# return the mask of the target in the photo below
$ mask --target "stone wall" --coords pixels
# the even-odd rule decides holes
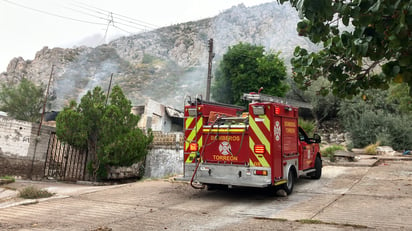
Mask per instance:
[[[20,176],[27,179],[32,174],[34,179],[43,177],[43,169],[48,147],[49,137],[54,128],[43,125],[39,136],[37,136],[39,125],[38,123],[34,123],[16,120],[12,118],[4,116],[0,116],[0,176],[5,175]]]
[[[183,133],[164,133],[156,132],[154,134],[154,138],[152,147],[146,159],[145,177],[152,178],[160,178],[169,176],[174,175],[179,175],[183,174]]]

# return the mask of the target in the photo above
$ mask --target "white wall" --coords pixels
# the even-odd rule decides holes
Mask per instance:
[[[24,157],[28,156],[30,144],[31,135],[32,131],[32,123],[23,121],[15,120],[11,118],[3,116],[0,116],[0,154],[8,156],[15,156]]]
[[[145,177],[154,178],[161,178],[174,175],[183,175],[183,149],[161,148],[152,148],[146,158],[146,162]]]

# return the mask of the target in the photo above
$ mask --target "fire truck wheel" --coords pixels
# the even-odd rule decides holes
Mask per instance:
[[[283,184],[282,188],[283,188],[288,195],[290,195],[293,191],[294,186],[296,179],[296,173],[293,167],[291,169],[290,167],[288,174],[288,178],[287,183]]]
[[[315,172],[312,173],[311,178],[314,179],[320,179],[322,172],[322,161],[320,157],[318,155],[315,160]]]

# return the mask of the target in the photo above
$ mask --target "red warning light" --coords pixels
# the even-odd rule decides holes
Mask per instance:
[[[189,147],[189,151],[194,152],[198,150],[198,144],[196,143],[190,143]]]
[[[280,114],[280,109],[277,105],[275,108],[275,114],[278,115]]]

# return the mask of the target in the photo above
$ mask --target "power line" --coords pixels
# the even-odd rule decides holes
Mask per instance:
[[[9,1],[10,0],[2,0],[2,1],[19,7],[37,12],[48,15],[60,18],[69,20],[74,21],[91,24],[98,25],[107,25],[104,23],[94,22],[78,19],[73,18],[65,16],[52,13],[42,10],[34,8],[17,3]]]
[[[89,16],[99,19],[107,21],[107,18],[104,18],[100,16],[96,15],[83,11],[69,7],[64,7],[67,9],[74,11],[74,12],[83,14]]]
[[[86,15],[95,19],[104,22],[99,22],[87,20],[79,19],[72,17],[68,17],[60,14],[52,13],[48,11],[13,2],[9,0],[1,0],[4,2],[26,9],[47,15],[64,19],[78,22],[91,24],[96,25],[105,26],[105,39],[109,28],[111,26],[116,29],[129,34],[135,34],[124,28],[125,27],[142,31],[159,28],[159,26],[136,19],[130,17],[115,13],[99,8],[74,0],[72,4],[75,8],[64,6],[63,7],[70,10],[80,14]]]
[[[72,5],[82,9],[90,11],[101,15],[105,15],[112,14],[114,18],[115,18],[117,22],[121,21],[123,25],[131,27],[130,25],[126,25],[126,23],[131,24],[135,26],[140,26],[139,30],[142,26],[145,29],[149,28],[150,29],[155,29],[159,27],[159,26],[146,22],[126,16],[102,9],[88,4],[74,0],[71,2],[75,2]]]
[[[148,28],[144,27],[136,27],[132,25],[128,25],[115,20],[112,12],[108,12],[109,17],[108,18],[104,18],[100,16],[101,12],[95,12],[100,14],[98,15],[94,14],[84,11],[65,6],[65,8],[66,8],[75,12],[89,16],[94,17],[100,20],[104,20],[107,21],[105,32],[105,36],[104,37],[106,38],[107,33],[110,26],[110,25],[114,27],[114,25],[115,21],[116,23],[117,24],[122,25],[136,29],[140,30],[144,30]],[[134,34],[132,33],[120,28],[121,27],[115,27],[116,28],[124,32],[131,34]]]
[[[160,26],[150,23],[140,20],[123,15],[115,13],[112,13],[115,15],[119,17],[120,18],[125,18],[125,19],[121,19],[119,20],[123,20],[127,19],[128,20],[135,21],[132,23],[135,23],[141,25],[147,26],[153,28],[157,28]],[[104,11],[103,14],[106,14],[110,12],[110,11],[99,8],[96,7],[85,3],[74,0],[72,0],[78,4],[91,8],[95,10],[102,11]]]

